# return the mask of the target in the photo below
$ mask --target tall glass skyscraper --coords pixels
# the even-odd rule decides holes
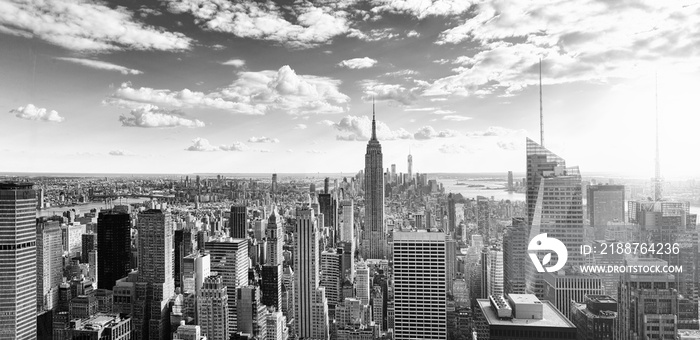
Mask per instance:
[[[37,279],[36,264],[37,259],[36,244],[36,193],[32,183],[26,183],[0,182],[0,339],[36,339],[37,333]]]
[[[367,145],[365,160],[365,223],[363,248],[364,252],[363,257],[366,259],[384,259],[386,256],[386,236],[384,228],[384,188],[383,157],[381,147],[376,135],[376,123],[373,109],[372,132],[371,138]]]
[[[130,270],[131,238],[131,219],[128,213],[112,210],[107,210],[99,212],[97,225],[98,273],[98,288],[112,290],[115,285],[117,280],[127,276]]]

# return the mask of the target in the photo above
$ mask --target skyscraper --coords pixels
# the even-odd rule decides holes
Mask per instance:
[[[365,224],[363,246],[366,252],[363,256],[366,259],[384,259],[386,256],[386,236],[384,228],[384,192],[383,159],[381,145],[377,139],[376,132],[376,123],[373,105],[372,135],[367,147],[365,158]]]
[[[126,276],[130,270],[131,238],[131,219],[129,214],[113,210],[106,210],[100,212],[98,216],[97,231],[97,248],[100,253],[98,257],[98,288],[112,290],[118,280]]]
[[[539,192],[541,176],[544,171],[553,171],[556,166],[565,166],[565,161],[560,157],[550,151],[527,137],[526,142],[526,195],[527,217],[528,225],[532,225],[533,217],[537,200],[537,196]]]
[[[279,311],[281,307],[282,292],[283,256],[284,231],[281,219],[277,212],[277,208],[273,206],[272,211],[269,217],[266,230],[267,248],[267,256],[266,263],[263,267],[262,272],[262,282],[261,286],[262,292],[262,300],[263,304],[274,307]]]
[[[228,325],[229,315],[229,307],[227,290],[222,277],[216,273],[213,274],[204,279],[202,288],[199,291],[197,298],[197,322],[201,329],[202,334],[208,339],[217,340],[229,340],[229,329]]]
[[[277,193],[278,191],[278,178],[276,173],[275,173],[273,174],[272,175],[271,188],[271,192],[273,195]]]
[[[297,210],[296,229],[296,243],[294,247],[294,267],[295,271],[294,280],[294,296],[296,333],[300,338],[311,339],[327,339],[329,332],[327,301],[324,287],[319,287],[320,277],[320,266],[319,233],[318,223],[313,211],[306,206],[302,209]]]
[[[394,296],[395,340],[423,339],[447,339],[446,284],[446,253],[445,234],[441,232],[393,232],[394,283]]]
[[[230,226],[230,234],[232,238],[243,239],[247,238],[248,233],[247,216],[247,207],[244,205],[235,205],[231,207],[229,228]]]
[[[58,293],[59,285],[62,281],[63,256],[62,239],[59,221],[47,221],[46,218],[39,218],[36,225],[37,273],[37,304],[39,310],[47,310],[54,309],[58,303]]]
[[[548,237],[555,238],[563,242],[569,253],[567,266],[576,267],[581,265],[583,260],[579,248],[583,243],[584,237],[581,177],[578,167],[565,167],[564,160],[527,138],[527,145],[528,175],[536,168],[532,182],[537,182],[537,193],[533,196],[535,199],[530,222],[529,240],[542,233],[546,233]],[[543,283],[541,273],[537,272],[534,265],[528,264],[526,275],[526,293],[534,294],[539,298],[543,297]],[[559,260],[556,254],[552,258],[552,264]],[[530,196],[528,192],[528,210],[530,207]],[[528,191],[530,189],[531,182],[528,178]],[[550,171],[549,165],[553,165]]]
[[[136,313],[134,319],[136,339],[166,339],[169,335],[169,319],[168,306],[170,298],[174,295],[173,250],[173,232],[172,221],[170,212],[157,209],[151,209],[139,213],[137,225],[138,235],[138,281],[136,285],[136,304],[140,310],[145,310],[145,314]]]
[[[363,305],[369,305],[370,301],[370,291],[371,285],[370,274],[370,270],[365,262],[358,262],[356,268],[356,287],[355,285],[356,295],[357,299],[360,300]]]
[[[329,310],[335,310],[335,306],[342,300],[342,285],[343,279],[342,266],[343,248],[323,251],[321,254],[321,285],[325,288],[326,296],[329,306]]]
[[[241,286],[248,285],[249,256],[248,258],[248,241],[245,239],[240,239],[224,237],[211,239],[205,243],[205,248],[210,256],[210,268],[211,272],[218,272],[227,288],[229,307],[229,333],[232,334],[237,331],[237,320],[236,289]]]
[[[408,179],[407,184],[410,185],[413,180],[413,158],[409,149],[409,154],[407,158],[408,166],[408,174],[407,172]]]
[[[618,305],[616,300],[612,297],[604,295],[585,295],[583,303],[577,303],[572,301],[570,311],[571,314],[570,319],[576,326],[578,334],[578,339],[602,340],[615,339],[615,324],[617,320],[618,312]]]
[[[504,293],[507,294],[513,293],[518,294],[524,294],[526,285],[525,266],[528,265],[527,250],[529,232],[524,218],[519,217],[512,220],[512,225],[507,227],[504,233],[503,240],[503,271]]]
[[[36,304],[37,300],[36,243],[36,192],[31,183],[0,182],[0,288],[0,335],[0,339],[32,339],[37,337],[37,311]]]
[[[625,193],[625,187],[621,185],[593,185],[587,187],[587,201],[588,217],[590,222],[590,226],[594,229],[594,235],[596,240],[603,240],[605,237],[605,232],[608,222],[616,221],[621,222],[625,221],[624,207]]]

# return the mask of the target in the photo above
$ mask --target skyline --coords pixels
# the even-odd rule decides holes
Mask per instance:
[[[524,137],[539,139],[539,58],[542,62],[544,120],[547,148],[581,167],[581,173],[616,172],[647,179],[654,176],[654,78],[658,74],[662,174],[666,179],[696,175],[687,154],[700,120],[692,109],[698,102],[691,90],[700,84],[700,52],[695,47],[693,33],[700,19],[700,8],[689,3],[606,4],[593,1],[578,5],[554,2],[521,4],[501,1],[470,2],[441,0],[422,5],[402,0],[353,1],[283,5],[253,3],[225,4],[215,0],[197,0],[137,3],[118,8],[110,3],[86,3],[63,0],[50,4],[0,4],[0,92],[0,122],[5,128],[0,156],[8,160],[4,172],[125,173],[354,173],[362,168],[362,149],[369,138],[371,97],[377,98],[378,137],[383,146],[384,162],[405,173],[408,149],[415,158],[414,173],[524,172]],[[63,10],[62,20],[46,20]],[[108,33],[119,26],[123,36]]]

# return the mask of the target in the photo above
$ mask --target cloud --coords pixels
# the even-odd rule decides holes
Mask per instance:
[[[108,154],[112,156],[125,156],[132,155],[127,151],[119,149],[114,149],[116,150],[110,150]]]
[[[146,104],[130,111],[130,116],[122,115],[119,119],[123,126],[128,127],[157,128],[185,127],[192,128],[198,128],[206,126],[202,121],[194,119],[194,120],[181,117],[182,113],[174,110],[162,109],[154,105]]]
[[[419,19],[423,19],[430,16],[446,16],[457,15],[466,13],[474,2],[467,0],[435,0],[427,1],[405,0],[373,0],[370,2],[374,5],[372,12],[377,13],[386,12],[398,14],[404,14],[411,15]]]
[[[75,58],[62,57],[58,57],[54,59],[70,62],[97,69],[113,71],[117,71],[125,75],[136,75],[141,74],[144,72],[135,69],[131,69],[126,67],[102,61],[89,59]]]
[[[384,41],[392,39],[399,37],[399,34],[394,32],[394,28],[375,29],[365,32],[363,32],[357,29],[351,28],[349,31],[348,37],[353,37],[368,42],[380,41]]]
[[[407,32],[407,37],[419,37],[420,35],[420,33],[415,30],[410,30],[412,31]]]
[[[224,65],[233,66],[237,68],[243,67],[245,64],[245,60],[239,59],[232,59],[222,63],[220,64]]]
[[[275,138],[271,138],[263,136],[259,137],[252,137],[248,139],[248,142],[253,143],[279,143],[279,139]]]
[[[219,149],[223,151],[244,151],[249,150],[249,147],[243,143],[237,141],[230,145],[225,145],[219,146]]]
[[[111,8],[100,2],[94,2],[70,0],[56,0],[52,1],[0,1],[0,32],[25,37],[35,37],[70,50],[81,51],[94,51],[98,52],[131,49],[140,50],[189,50],[192,40],[181,33],[167,31],[161,28],[150,26],[134,21],[134,14],[124,7]]]
[[[438,109],[433,112],[433,114],[444,115],[456,113],[456,111],[452,110]]]
[[[414,138],[417,140],[426,140],[435,138],[439,138],[454,137],[459,135],[458,131],[450,130],[445,130],[437,131],[431,126],[424,126],[414,133]]]
[[[303,130],[307,128],[307,125],[305,124],[296,124],[294,128],[295,129],[299,130]]]
[[[360,82],[360,85],[363,89],[364,96],[361,99],[368,101],[374,99],[378,101],[393,101],[402,105],[409,105],[417,99],[421,92],[420,87],[407,88],[402,85],[396,84],[388,84],[372,80],[365,80]]]
[[[360,69],[373,67],[377,62],[377,60],[366,57],[361,58],[355,58],[341,61],[338,65],[344,67],[352,69]]]
[[[484,130],[480,131],[476,131],[470,132],[465,135],[475,137],[482,137],[503,136],[524,136],[526,133],[526,131],[522,129],[516,130],[506,128],[497,126],[492,126]]]
[[[384,75],[390,77],[397,77],[412,78],[409,76],[417,75],[418,73],[417,71],[408,69],[403,69],[405,70],[401,70],[392,72],[385,73]]]
[[[471,119],[473,118],[465,116],[459,115],[446,115],[442,117],[443,120],[456,121],[466,121]]]
[[[343,8],[343,3],[326,2],[318,6],[311,2],[299,2],[285,6],[278,5],[271,1],[263,2],[236,2],[225,0],[169,0],[168,9],[174,13],[190,13],[195,17],[195,22],[207,30],[233,34],[238,37],[276,42],[291,48],[309,48],[330,42],[334,37],[345,34],[349,29],[348,13]]]
[[[442,153],[451,154],[457,154],[472,153],[476,150],[475,149],[469,146],[461,144],[442,144],[444,145],[440,146],[438,150]]]
[[[341,81],[330,78],[308,75],[299,75],[288,66],[283,66],[278,71],[269,70],[254,72],[238,72],[238,77],[231,85],[210,93],[204,93],[187,89],[176,91],[143,87],[135,88],[129,83],[125,83],[105,100],[106,104],[129,107],[141,103],[148,103],[161,106],[177,108],[206,108],[219,109],[242,114],[261,115],[273,110],[277,110],[293,114],[312,114],[339,113],[345,111],[349,97],[338,90]]]
[[[421,108],[406,108],[403,110],[407,112],[420,111],[432,111],[437,109],[433,107],[423,107]]]
[[[518,148],[514,142],[508,142],[498,141],[497,144],[498,147],[505,150],[514,150]]]
[[[192,140],[192,145],[184,150],[191,151],[244,151],[249,150],[249,147],[243,143],[237,141],[230,145],[225,145],[215,146],[211,144],[207,139],[198,137]]]
[[[368,141],[371,137],[371,119],[366,116],[347,116],[339,120],[341,121],[332,125],[335,129],[345,134],[342,135],[337,135],[335,139],[347,141]],[[380,140],[410,139],[412,136],[409,132],[402,128],[395,130],[390,129],[386,124],[380,121],[376,121],[377,137]]]
[[[9,112],[15,114],[16,117],[28,120],[51,122],[58,123],[62,122],[66,119],[60,116],[57,111],[53,110],[49,111],[45,108],[39,108],[31,104],[26,104],[28,105],[19,108],[10,110]]]
[[[538,83],[538,60],[543,59],[543,83],[548,84],[565,83],[582,81],[596,82],[619,78],[632,78],[644,74],[651,74],[658,69],[680,73],[697,70],[700,52],[696,47],[700,42],[700,17],[696,6],[684,6],[676,2],[653,1],[641,2],[605,2],[590,0],[575,3],[562,1],[525,2],[508,0],[486,0],[474,5],[471,16],[460,25],[441,32],[438,44],[455,44],[466,42],[476,46],[478,53],[455,59],[462,66],[455,69],[455,74],[435,81],[426,94],[440,93],[462,95],[510,95]]]
[[[323,121],[319,121],[318,124],[321,124],[329,126],[333,126],[335,123],[333,121],[329,120],[321,120]]]

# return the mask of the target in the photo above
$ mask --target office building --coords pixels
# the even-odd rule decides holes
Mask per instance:
[[[58,221],[50,221],[45,218],[38,218],[36,224],[36,245],[37,257],[36,261],[37,275],[37,302],[38,310],[51,310],[58,306],[58,291],[63,275],[62,271],[63,265],[63,252],[60,225]]]
[[[571,301],[583,303],[586,295],[602,295],[605,291],[601,276],[593,273],[578,273],[563,271],[556,272],[544,273],[544,290],[543,294],[546,300],[550,301],[566,318],[571,319]]]
[[[361,301],[363,305],[369,305],[370,301],[370,286],[371,284],[370,269],[365,262],[358,262],[356,265],[356,280],[355,285],[356,297]]]
[[[176,287],[182,287],[182,270],[184,257],[191,254],[194,250],[194,248],[196,233],[193,233],[189,226],[185,226],[185,228],[175,230],[174,235],[175,244],[174,247],[174,256],[175,260],[174,264],[175,282]]]
[[[282,265],[266,265],[262,267],[262,278],[261,282],[262,298],[262,303],[267,306],[276,308],[277,310],[281,310],[282,304],[282,298],[283,274]]]
[[[229,340],[229,328],[228,324],[229,318],[229,298],[227,292],[227,288],[224,284],[222,276],[215,273],[204,279],[203,284],[197,296],[197,322],[201,329],[201,334],[212,340]]]
[[[384,223],[384,193],[383,158],[381,146],[377,138],[376,131],[376,122],[374,116],[374,106],[373,108],[372,131],[371,139],[368,143],[365,158],[365,220],[363,236],[363,258],[368,259],[382,259],[386,258],[386,250],[387,244]]]
[[[97,252],[97,243],[96,234],[89,232],[89,233],[81,235],[82,240],[81,243],[81,263],[90,263],[89,256],[90,258],[90,252]]]
[[[220,237],[211,239],[205,243],[205,248],[210,256],[210,268],[211,272],[216,272],[222,276],[224,284],[227,288],[229,307],[229,333],[232,334],[236,332],[237,328],[237,303],[236,305],[237,288],[248,284],[249,259],[248,254],[248,240],[243,238]]]
[[[131,250],[131,219],[128,213],[115,210],[100,211],[98,216],[97,229],[97,249],[102,253],[98,258],[98,288],[111,290],[116,284],[117,280],[127,276],[131,268],[130,264]]]
[[[487,295],[504,295],[503,268],[503,252],[499,250],[495,249],[489,249],[488,252],[488,284]]]
[[[301,338],[318,339],[327,339],[329,334],[328,311],[327,301],[324,288],[319,286],[320,276],[319,226],[313,210],[306,207],[297,211],[296,228],[296,235],[294,249],[294,267],[295,271],[294,280],[295,334]]]
[[[36,210],[37,200],[35,191],[32,183],[0,182],[0,264],[0,285],[2,292],[0,296],[0,339],[35,339],[37,334],[37,287]]]
[[[394,336],[396,340],[423,339],[447,339],[446,290],[446,235],[442,232],[393,232],[394,288]]]
[[[246,205],[235,205],[231,207],[230,216],[229,226],[230,230],[230,236],[235,239],[243,239],[247,238],[248,234],[247,209]]]
[[[615,339],[615,325],[617,318],[618,305],[616,300],[612,297],[605,295],[585,295],[583,303],[571,302],[571,314],[570,319],[577,329],[577,340],[608,340]]]
[[[256,286],[242,286],[237,289],[237,324],[237,333],[244,334],[256,339],[265,339],[267,331],[267,318],[268,312],[267,308],[262,302],[260,289]]]
[[[330,311],[335,310],[335,306],[342,300],[342,266],[343,250],[342,249],[336,249],[324,251],[321,254],[321,284],[325,289],[326,296]]]
[[[478,306],[474,312],[475,328],[478,339],[503,340],[549,339],[568,340],[577,339],[577,330],[574,324],[565,317],[548,301],[540,301],[536,296],[529,294],[509,294],[505,296],[491,296],[487,299],[477,299]]]
[[[625,187],[622,185],[592,185],[587,187],[587,203],[588,217],[591,227],[594,231],[594,236],[596,240],[601,240],[605,239],[605,234],[606,228],[609,222],[625,222]]]
[[[135,284],[136,292],[136,307],[139,312],[134,314],[132,321],[134,325],[134,338],[138,340],[145,339],[155,340],[160,339],[166,339],[170,337],[170,327],[168,307],[169,302],[175,291],[173,267],[173,231],[172,218],[170,212],[157,209],[149,209],[138,214],[137,228],[138,232],[138,280]]]
[[[266,328],[267,334],[265,340],[286,340],[288,336],[287,323],[286,319],[282,312],[278,311],[269,312],[266,319]]]
[[[538,187],[530,228],[529,240],[540,234],[546,233],[548,238],[555,238],[562,242],[568,250],[567,266],[576,268],[584,262],[579,248],[583,243],[584,238],[581,176],[578,167],[565,167],[564,161],[528,138],[528,170],[535,164],[538,169],[536,179]],[[537,271],[534,265],[528,264],[526,268],[526,293],[535,294],[540,299],[543,295],[543,287],[542,274]],[[550,264],[558,263],[558,256],[554,253]],[[545,170],[550,165],[554,165],[552,170]],[[549,162],[552,157],[557,161]],[[545,254],[538,254],[541,259]]]
[[[86,318],[75,319],[70,321],[67,329],[62,332],[66,339],[94,339],[127,340],[131,340],[131,318],[123,314],[99,313]]]
[[[526,282],[526,265],[532,265],[528,262],[527,250],[529,239],[528,227],[524,218],[513,218],[512,225],[506,228],[503,238],[503,273],[504,293],[509,294],[513,293],[518,294],[525,294]]]
[[[676,286],[674,275],[662,273],[624,273],[621,278],[619,290],[618,326],[615,339],[624,340],[649,339],[675,339],[681,319],[679,312],[679,296]],[[658,259],[650,258],[625,261],[625,266],[634,265],[665,266],[668,262]]]

